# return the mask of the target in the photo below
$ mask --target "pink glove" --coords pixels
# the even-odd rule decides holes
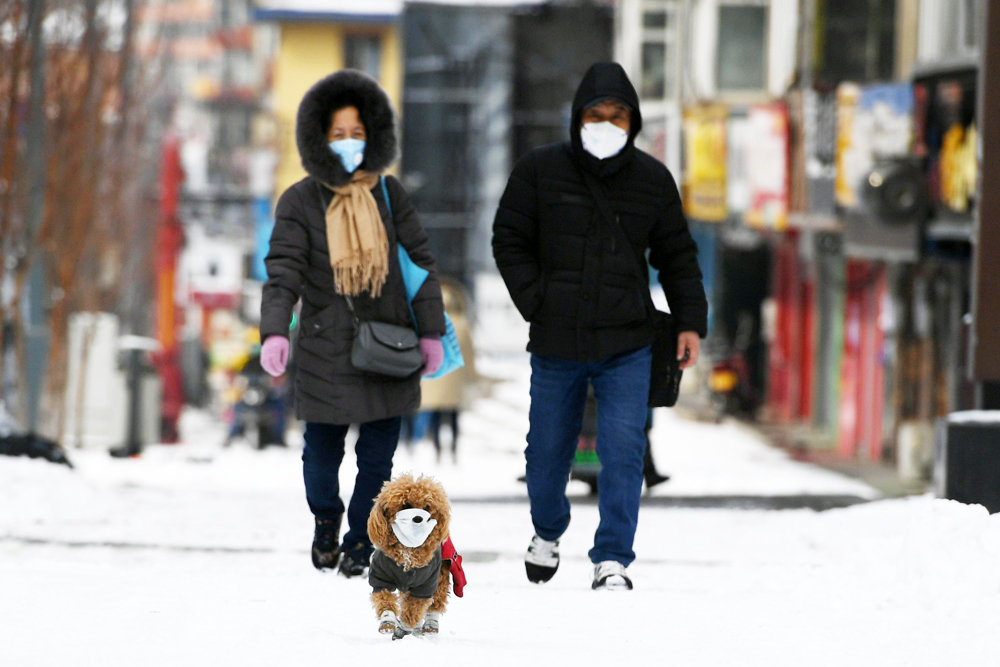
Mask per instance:
[[[261,365],[266,372],[272,376],[276,377],[281,375],[285,372],[287,364],[289,352],[289,341],[287,337],[276,335],[271,335],[264,342],[261,349]]]
[[[443,347],[439,335],[421,337],[419,343],[419,347],[424,363],[424,368],[421,375],[429,375],[434,373],[440,368],[443,361],[444,353]]]

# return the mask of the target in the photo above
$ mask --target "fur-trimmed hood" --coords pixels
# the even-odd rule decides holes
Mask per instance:
[[[352,176],[343,167],[339,159],[329,148],[327,137],[332,112],[344,106],[353,105],[357,107],[367,135],[363,162],[360,168],[372,173],[382,173],[397,159],[396,115],[388,96],[375,79],[359,70],[344,69],[322,79],[312,86],[302,99],[298,110],[296,124],[296,140],[303,167],[310,176],[332,186],[340,186],[349,182]]]

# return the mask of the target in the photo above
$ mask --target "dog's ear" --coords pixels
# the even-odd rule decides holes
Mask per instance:
[[[380,494],[376,499],[369,516],[367,526],[368,534],[372,544],[384,551],[387,546],[388,537],[390,529],[390,523],[387,516],[388,510]]]
[[[429,510],[438,521],[437,525],[432,533],[433,541],[435,545],[442,543],[448,537],[450,530],[450,505],[443,488],[436,482],[427,482],[427,499],[429,503]]]

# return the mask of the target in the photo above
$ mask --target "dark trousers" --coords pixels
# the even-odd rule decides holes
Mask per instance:
[[[395,417],[387,419],[360,424],[358,439],[355,446],[358,470],[352,496],[347,509],[348,530],[343,539],[343,552],[368,556],[372,548],[367,532],[367,521],[374,501],[384,482],[391,478],[392,460],[399,439],[401,418]],[[339,469],[345,453],[345,439],[349,426],[343,425],[307,422],[304,435],[305,443],[302,458],[307,501],[310,509],[316,518],[329,519],[343,516],[345,508],[339,492]]]

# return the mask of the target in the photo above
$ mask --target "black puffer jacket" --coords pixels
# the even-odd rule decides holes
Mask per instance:
[[[296,136],[302,163],[309,176],[288,188],[279,199],[276,210],[276,222],[265,261],[269,277],[263,288],[261,336],[288,335],[292,309],[301,297],[301,327],[296,349],[296,401],[298,417],[307,421],[342,424],[361,423],[414,412],[420,405],[419,374],[403,379],[361,373],[353,368],[349,360],[353,334],[352,318],[345,299],[335,292],[325,227],[325,212],[333,194],[320,181],[335,186],[346,184],[352,178],[329,148],[326,136],[332,111],[350,103],[357,107],[367,135],[364,161],[360,168],[373,173],[383,172],[396,158],[395,117],[388,97],[372,78],[360,72],[345,69],[321,80],[306,93],[298,112]],[[426,234],[402,185],[394,177],[385,177],[393,214],[391,219],[379,185],[372,190],[386,227],[389,244],[389,273],[380,297],[374,299],[364,294],[353,301],[361,318],[413,326],[397,257],[397,243],[401,243],[415,262],[430,271],[429,277],[415,297],[412,305],[420,334],[445,332],[441,294]]]
[[[535,148],[517,162],[501,199],[493,227],[493,255],[517,309],[530,324],[528,349],[531,353],[578,361],[596,361],[649,344],[653,336],[648,317],[651,309],[645,255],[649,249],[649,263],[657,270],[671,309],[683,330],[706,334],[707,306],[694,242],[688,230],[676,184],[666,166],[632,145],[641,125],[638,98],[622,67],[614,63],[597,63],[588,70],[573,100],[571,141]],[[634,109],[627,146],[619,154],[601,161],[583,150],[579,131],[582,112],[591,102],[609,98],[621,99]],[[601,216],[586,185],[582,169],[596,176],[620,222],[618,230]]]

